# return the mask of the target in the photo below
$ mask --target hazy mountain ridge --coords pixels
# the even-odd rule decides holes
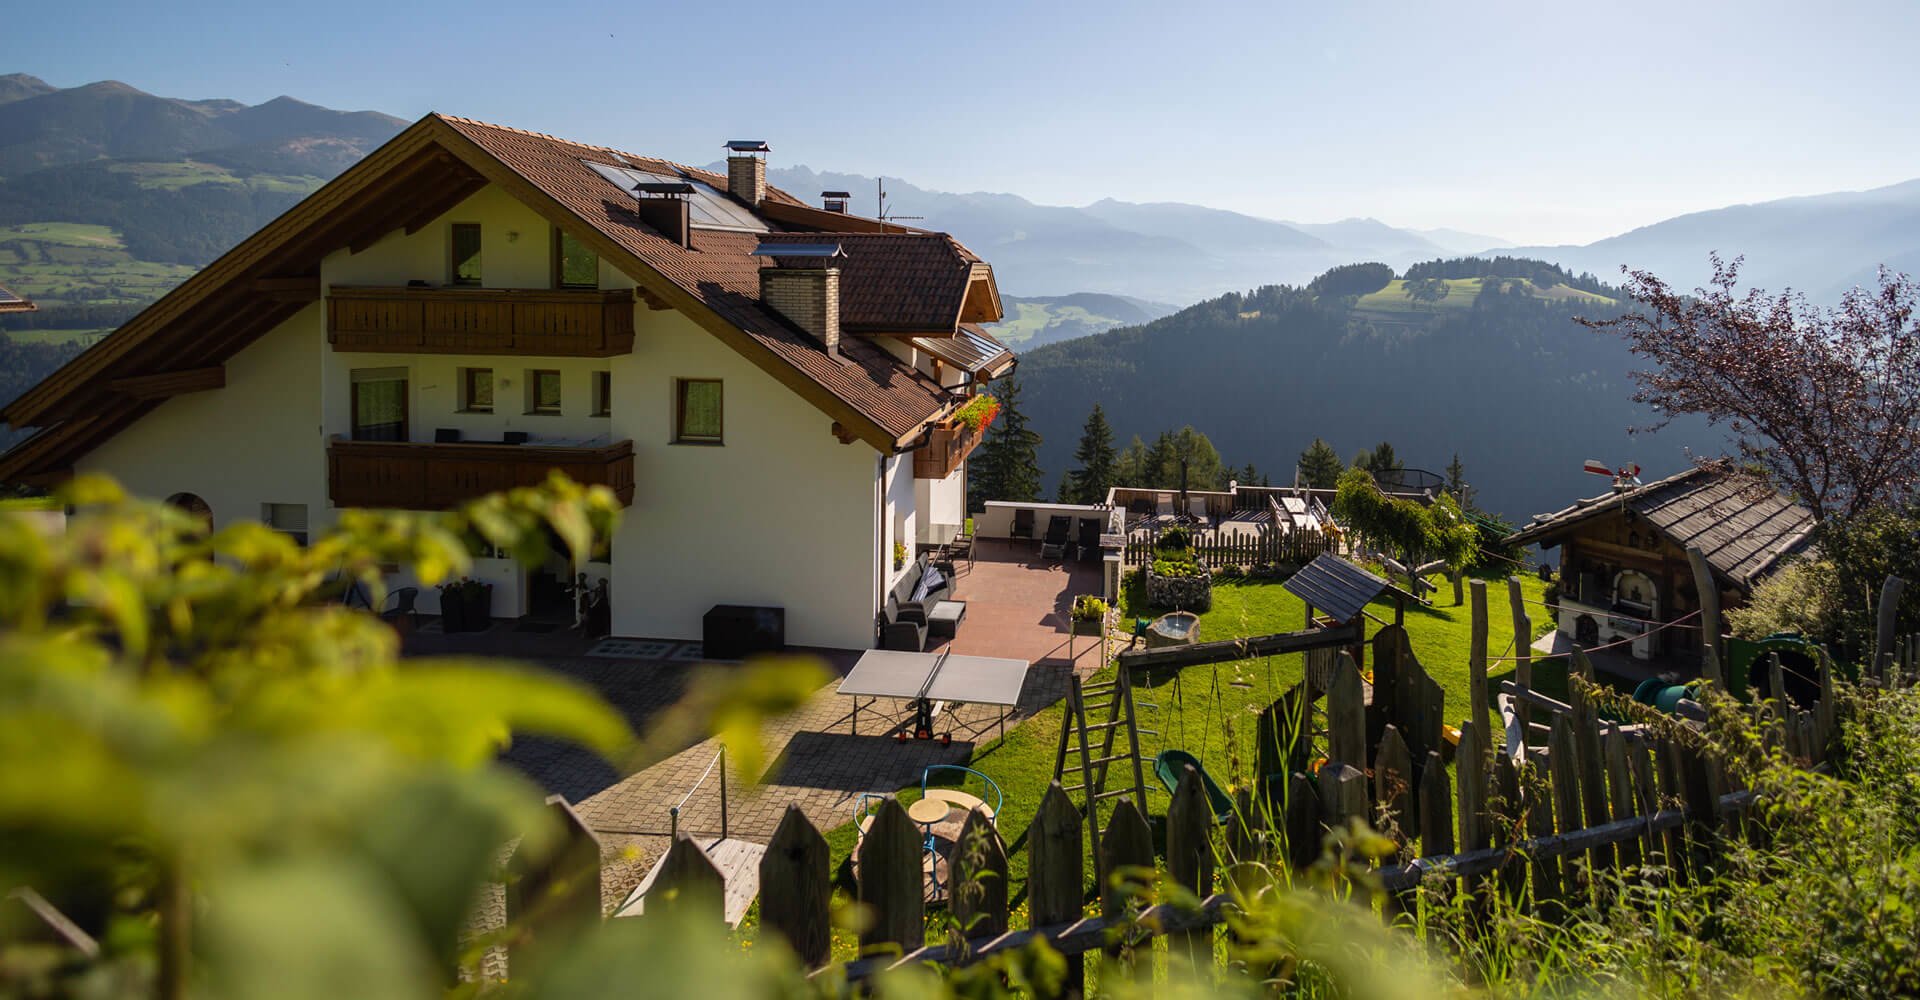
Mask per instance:
[[[1582,459],[1641,463],[1649,477],[1677,471],[1688,462],[1687,448],[1718,454],[1721,437],[1698,420],[1683,420],[1657,435],[1632,437],[1628,429],[1653,423],[1656,415],[1631,401],[1633,358],[1618,341],[1579,327],[1573,317],[1611,315],[1620,305],[1558,285],[1544,290],[1524,280],[1491,282],[1476,278],[1458,282],[1476,295],[1471,304],[1412,309],[1387,317],[1347,297],[1318,298],[1301,288],[1273,285],[1211,299],[1149,323],[1022,352],[1023,404],[1041,435],[1042,482],[1053,483],[1070,465],[1082,422],[1095,401],[1103,403],[1120,443],[1190,424],[1210,437],[1228,464],[1253,463],[1276,482],[1290,481],[1298,453],[1318,435],[1347,457],[1386,439],[1408,465],[1439,472],[1457,451],[1485,507],[1519,520],[1596,492],[1599,484],[1579,470]]]
[[[1708,253],[1717,252],[1727,259],[1743,255],[1742,283],[1776,291],[1792,286],[1820,302],[1832,302],[1854,284],[1870,286],[1880,264],[1911,273],[1920,267],[1920,178],[1865,191],[1830,193],[1731,206],[1682,215],[1582,246],[1543,246],[1487,251],[1545,259],[1618,282],[1622,265],[1651,272],[1684,289],[1700,285],[1710,276]]]
[[[1097,334],[1121,326],[1145,323],[1177,311],[1178,307],[1120,296],[1097,293],[1074,293],[1069,295],[1033,297],[1002,296],[1007,318],[1001,323],[992,325],[991,330],[1000,340],[1022,351],[1047,344]]]
[[[155,96],[118,81],[102,81],[71,88],[55,88],[36,78],[17,73],[0,79],[0,176],[11,177],[41,169],[101,160],[171,160],[233,148],[283,145],[290,159],[288,173],[300,173],[298,140],[320,138],[343,141],[359,147],[360,156],[399,131],[405,121],[372,111],[336,111],[283,96],[253,107],[229,100],[187,100]]]

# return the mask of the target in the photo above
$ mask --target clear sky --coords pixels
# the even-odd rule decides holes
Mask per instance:
[[[1625,0],[1593,4],[1534,2],[1092,3],[680,3],[472,0],[462,3],[97,2],[62,0],[8,13],[0,40],[0,72],[30,72],[60,87],[113,78],[164,96],[262,101],[284,93],[330,107],[379,110],[411,119],[433,109],[704,164],[728,137],[768,138],[776,163],[899,177],[931,189],[1009,191],[1049,205],[1098,200],[1186,201],[1311,223],[1364,214],[1407,227],[1453,226],[1529,243],[1584,242],[1683,212],[1784,196],[1873,187],[1919,176],[1920,2]]]

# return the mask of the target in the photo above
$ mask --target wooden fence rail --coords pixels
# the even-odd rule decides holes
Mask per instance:
[[[1227,567],[1283,566],[1302,565],[1334,548],[1327,535],[1309,531],[1265,531],[1258,533],[1219,533],[1197,535],[1189,549],[1196,559],[1210,569],[1218,570]],[[1129,567],[1142,565],[1154,558],[1153,539],[1150,534],[1137,532],[1129,536],[1123,552],[1123,563]]]
[[[859,960],[831,967],[827,926],[832,888],[825,840],[797,808],[790,808],[760,865],[762,931],[784,938],[809,967],[856,982],[901,964],[969,964],[1043,939],[1069,960],[1063,996],[1084,992],[1084,956],[1098,949],[1117,961],[1144,962],[1159,948],[1184,961],[1211,963],[1216,932],[1235,906],[1231,893],[1214,892],[1216,870],[1230,883],[1253,877],[1251,863],[1298,869],[1318,861],[1326,835],[1360,821],[1403,841],[1418,835],[1425,857],[1357,874],[1356,887],[1384,892],[1389,921],[1422,904],[1415,889],[1438,880],[1471,895],[1477,913],[1495,892],[1529,912],[1607,900],[1606,873],[1657,863],[1676,881],[1694,879],[1728,838],[1757,834],[1747,817],[1759,796],[1708,749],[1691,719],[1638,728],[1603,721],[1588,683],[1570,683],[1570,700],[1515,697],[1539,718],[1551,717],[1542,740],[1495,746],[1485,702],[1476,697],[1455,746],[1439,736],[1445,696],[1414,657],[1403,629],[1386,625],[1373,638],[1376,672],[1370,692],[1349,655],[1340,652],[1323,687],[1308,678],[1271,706],[1257,725],[1259,788],[1239,790],[1233,815],[1220,827],[1197,771],[1185,770],[1166,810],[1164,873],[1157,872],[1153,836],[1142,804],[1122,797],[1098,837],[1086,837],[1087,816],[1054,782],[1026,830],[1029,927],[1012,927],[1006,836],[983,810],[970,814],[946,862],[949,906],[968,932],[965,944],[927,945],[923,835],[898,801],[884,800],[856,848],[856,897],[866,908]],[[580,920],[588,886],[598,886],[598,846],[563,802],[553,812],[574,832],[572,842],[509,896],[510,913],[556,925],[531,929],[522,939],[539,944]],[[1835,733],[1830,705],[1797,706],[1783,695],[1749,706],[1767,742],[1807,767],[1822,767]],[[697,902],[721,891],[710,865],[688,862],[664,869],[654,888],[679,893],[682,918],[719,920],[718,905]],[[1902,685],[1920,679],[1920,635],[1891,640],[1867,681]],[[1489,690],[1482,625],[1475,626],[1469,668],[1475,691]],[[1181,886],[1200,903],[1153,905],[1155,880]],[[1090,843],[1106,879],[1090,888],[1084,879]],[[544,907],[527,896],[537,886],[551,886],[562,902]],[[1573,672],[1590,680],[1593,666],[1576,652]],[[1476,583],[1473,608],[1486,618],[1484,583]],[[705,861],[684,837],[672,852]],[[1313,704],[1327,700],[1323,729]],[[1097,901],[1099,916],[1084,916],[1089,899]]]

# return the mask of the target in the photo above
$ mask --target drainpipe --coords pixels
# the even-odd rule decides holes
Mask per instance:
[[[877,466],[874,496],[873,536],[875,544],[874,557],[874,589],[870,596],[876,618],[884,613],[885,597],[887,590],[885,575],[888,555],[885,551],[885,496],[887,455],[881,454],[876,457]]]

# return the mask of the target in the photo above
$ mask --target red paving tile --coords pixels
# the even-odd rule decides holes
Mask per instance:
[[[975,562],[959,564],[955,589],[957,598],[967,602],[967,614],[950,646],[957,653],[1023,659],[1040,666],[1063,668],[1069,664],[1069,646],[1073,651],[1072,666],[1084,675],[1101,667],[1100,641],[1092,637],[1071,637],[1069,629],[1070,608],[1075,595],[1102,593],[1101,564],[1098,560],[1070,561],[1040,558],[1038,542],[981,539],[976,545]]]

